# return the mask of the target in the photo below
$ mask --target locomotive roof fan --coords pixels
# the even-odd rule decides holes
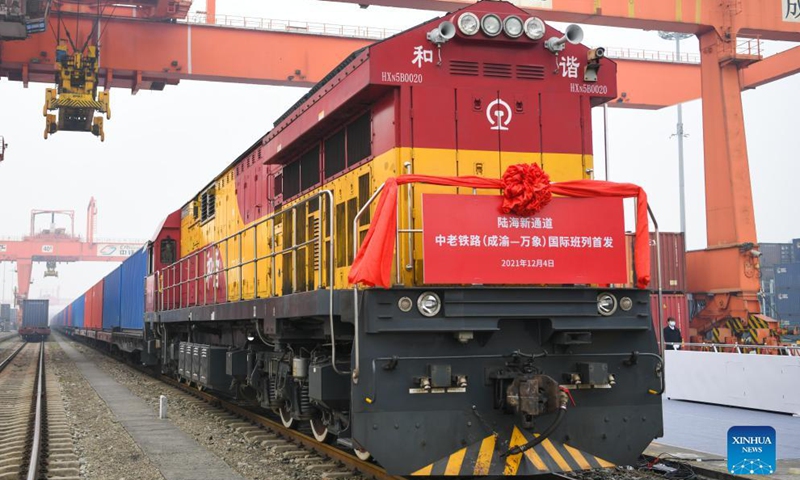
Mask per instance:
[[[584,34],[582,29],[579,25],[571,24],[565,29],[565,34],[561,37],[550,37],[545,43],[545,47],[553,53],[561,52],[564,48],[567,41],[572,44],[578,44],[583,40]]]

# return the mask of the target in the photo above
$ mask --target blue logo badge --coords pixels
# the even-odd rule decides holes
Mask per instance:
[[[731,474],[742,475],[766,475],[773,474],[776,469],[776,433],[774,428],[767,426],[736,426],[729,429],[727,435],[728,470]]]

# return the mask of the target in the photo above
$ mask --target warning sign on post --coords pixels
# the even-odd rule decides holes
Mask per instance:
[[[592,284],[623,283],[627,282],[623,205],[621,198],[555,198],[535,216],[525,217],[501,213],[502,196],[424,194],[423,199],[423,252],[424,282],[430,284]]]

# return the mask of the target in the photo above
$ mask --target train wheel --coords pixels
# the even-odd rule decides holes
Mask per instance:
[[[318,442],[323,443],[327,443],[330,438],[329,431],[320,418],[312,418],[309,422],[310,427],[314,437]]]
[[[371,454],[368,451],[360,449],[356,447],[353,448],[354,452],[357,457],[358,458],[363,461],[367,461],[371,458]]]
[[[279,409],[279,413],[282,423],[285,428],[293,428],[295,421],[291,414],[290,410],[285,406],[284,406]]]

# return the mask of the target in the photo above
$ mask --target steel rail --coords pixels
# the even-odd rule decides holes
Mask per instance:
[[[20,346],[5,359],[0,363],[0,372],[2,372],[6,367],[14,358],[20,352],[24,349],[27,344],[28,343],[22,343]]]
[[[43,391],[44,361],[45,343],[43,340],[40,344],[39,364],[37,376],[35,416],[32,446],[29,465],[28,469],[27,480],[36,480],[39,476],[39,458],[41,450],[42,428],[43,423],[42,418]]]
[[[107,352],[91,347],[95,351],[113,360],[121,362],[142,373],[152,377],[196,397],[255,423],[290,441],[294,441],[334,461],[339,462],[347,467],[375,480],[405,480],[405,477],[388,474],[384,469],[373,463],[363,461],[352,455],[332,445],[321,443],[311,437],[296,430],[289,429],[277,422],[256,412],[227,401],[223,399],[180,382],[168,376],[155,373],[145,367],[125,362]],[[74,343],[75,339],[69,338]]]
[[[292,440],[307,448],[311,449],[364,475],[377,480],[402,480],[403,477],[388,474],[384,469],[372,463],[361,461],[356,457],[334,446],[318,442],[313,438],[298,431],[290,429],[262,415],[205,392],[200,391],[166,376],[162,375],[159,379],[166,383],[182,390],[207,402],[218,406],[232,413],[240,416],[258,425],[262,426],[288,440]]]

